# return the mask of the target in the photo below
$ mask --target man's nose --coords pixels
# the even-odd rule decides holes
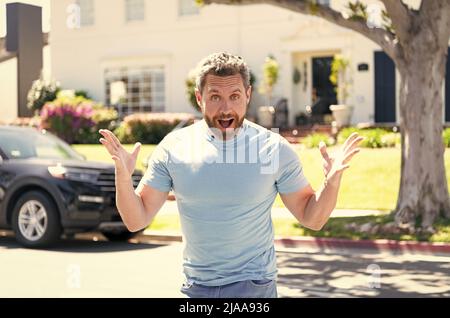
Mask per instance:
[[[221,112],[227,114],[225,113],[230,113],[232,110],[231,103],[227,102],[228,101],[223,101],[221,105],[220,110]]]

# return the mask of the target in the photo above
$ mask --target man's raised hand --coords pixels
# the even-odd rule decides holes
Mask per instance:
[[[111,156],[115,163],[116,171],[116,177],[121,178],[129,179],[134,171],[138,155],[141,147],[141,143],[136,143],[131,153],[127,152],[115,135],[109,130],[102,129],[98,132],[105,138],[101,138],[100,141],[105,147]]]
[[[355,132],[350,135],[344,143],[340,150],[337,151],[332,158],[328,155],[325,143],[321,142],[319,145],[319,149],[323,158],[323,165],[325,177],[329,175],[327,174],[333,175],[337,173],[340,173],[349,167],[349,162],[354,155],[361,150],[357,148],[358,144],[365,138],[360,136]]]

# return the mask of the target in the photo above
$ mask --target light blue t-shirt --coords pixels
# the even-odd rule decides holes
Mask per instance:
[[[183,266],[187,281],[208,286],[217,286],[245,280],[275,279],[277,274],[273,226],[271,218],[271,208],[278,192],[287,193],[297,191],[309,184],[303,173],[299,158],[288,142],[278,134],[245,119],[242,126],[234,138],[224,141],[215,137],[204,119],[190,126],[168,134],[155,149],[149,161],[148,168],[142,182],[163,192],[173,190],[177,200],[184,243]]]

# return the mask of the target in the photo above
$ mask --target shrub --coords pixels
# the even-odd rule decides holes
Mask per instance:
[[[75,97],[71,96],[58,95],[57,100],[45,104],[40,113],[41,119],[41,128],[49,130],[64,140],[69,143],[98,143],[98,130],[102,128],[112,129],[112,126],[117,118],[117,111],[107,108],[93,101],[80,96]]]
[[[343,144],[348,137],[353,133],[356,132],[361,133],[362,130],[355,127],[347,127],[340,130],[337,137],[337,143],[339,144]]]
[[[360,144],[360,147],[372,148],[391,147],[399,145],[401,141],[399,133],[391,133],[385,130],[380,128],[370,129],[359,129],[355,127],[350,127],[342,129],[339,133],[337,139],[339,144],[343,144],[348,137],[354,132],[358,133],[365,138]]]
[[[77,90],[74,92],[75,96],[77,96],[82,97],[86,99],[91,99],[91,97],[90,97],[88,92],[84,90]]]
[[[385,133],[385,134],[381,136],[381,140],[383,147],[393,147],[400,146],[401,144],[401,137],[400,133],[395,133],[391,132],[389,133]]]
[[[443,140],[445,147],[450,147],[450,128],[445,128],[447,129],[444,129],[442,134],[443,138]]]
[[[60,89],[59,85],[54,81],[45,81],[42,76],[38,80],[34,81],[31,88],[28,92],[27,99],[27,107],[35,112],[39,112],[42,108],[47,102],[55,100]]]
[[[180,123],[185,121],[187,125],[194,123],[195,115],[184,113],[137,113],[125,117],[122,123],[114,132],[122,143],[131,143],[140,142],[144,144],[157,144]]]
[[[302,139],[302,143],[308,148],[314,148],[318,147],[320,142],[323,141],[328,146],[330,146],[334,144],[334,139],[331,137],[325,134],[319,133],[315,133],[309,135]]]
[[[259,89],[259,93],[266,95],[268,103],[270,106],[272,101],[272,96],[274,87],[278,80],[280,71],[280,67],[278,63],[273,56],[267,56],[262,67],[263,71],[263,78],[260,84]]]
[[[80,135],[76,142],[86,144],[94,144],[98,143],[100,136],[98,132],[101,129],[107,129],[113,132],[117,127],[118,114],[116,110],[112,108],[106,107],[100,104],[93,103],[93,112],[92,119],[94,123],[93,127],[83,129],[80,131]]]
[[[201,112],[201,110],[196,100],[195,91],[196,85],[195,78],[195,69],[189,73],[188,77],[185,81],[186,89],[186,94],[189,101],[189,102],[193,108],[200,112]]]

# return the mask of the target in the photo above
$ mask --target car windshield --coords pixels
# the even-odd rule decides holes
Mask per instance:
[[[42,133],[26,130],[18,132],[14,131],[0,131],[0,149],[4,152],[6,156],[12,159],[42,158],[45,159],[67,159],[84,160],[84,158],[74,150],[66,143],[60,139],[48,133],[49,132]]]

